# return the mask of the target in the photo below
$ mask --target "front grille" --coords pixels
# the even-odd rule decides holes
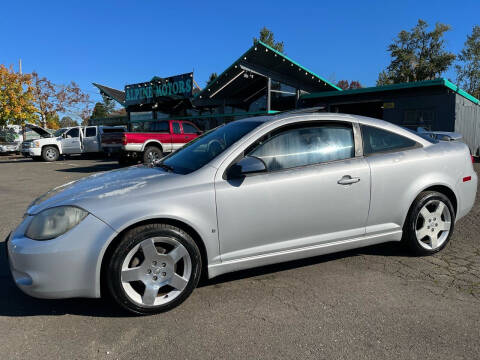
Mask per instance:
[[[22,143],[22,149],[24,149],[25,150],[30,148],[32,143],[31,141],[26,141]]]

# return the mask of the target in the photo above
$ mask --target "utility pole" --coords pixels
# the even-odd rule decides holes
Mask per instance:
[[[19,74],[22,75],[22,61],[20,57],[19,62]]]

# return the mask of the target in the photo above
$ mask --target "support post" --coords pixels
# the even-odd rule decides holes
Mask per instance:
[[[267,79],[267,112],[270,112],[271,110],[271,79],[269,76]]]

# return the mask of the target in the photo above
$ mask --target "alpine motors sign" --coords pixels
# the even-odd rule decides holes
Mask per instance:
[[[156,79],[149,82],[127,85],[125,86],[126,106],[138,104],[146,104],[155,102],[164,99],[179,99],[192,97],[192,92],[193,72],[162,79]]]

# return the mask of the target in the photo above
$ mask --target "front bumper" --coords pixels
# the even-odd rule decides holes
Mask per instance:
[[[41,156],[41,148],[29,148],[29,152],[28,150],[30,156],[34,157]]]
[[[33,216],[27,216],[24,220],[10,236],[7,243],[7,254],[13,279],[18,287],[25,293],[31,296],[39,298],[100,297],[100,275],[101,259],[107,243],[116,235],[115,231],[109,226],[94,216],[90,214],[79,224],[71,230],[55,239],[44,241],[38,241],[27,238],[24,234]]]

